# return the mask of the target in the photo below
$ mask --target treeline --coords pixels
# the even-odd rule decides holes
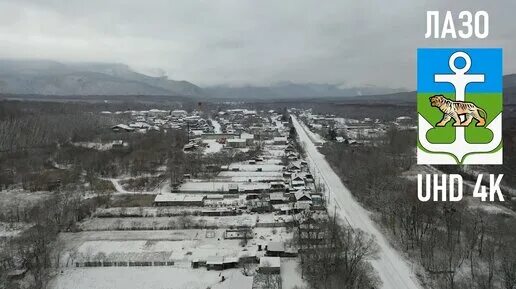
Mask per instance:
[[[422,202],[417,199],[416,179],[403,175],[415,162],[413,141],[416,137],[405,132],[390,131],[384,141],[375,146],[350,146],[343,144],[327,143],[322,150],[326,157],[357,199],[366,207],[373,212],[377,222],[381,224],[385,232],[396,245],[424,268],[426,278],[422,277],[422,281],[428,288],[471,289],[492,289],[497,288],[516,289],[516,229],[513,216],[491,213],[471,207],[468,199],[458,202]]]
[[[302,276],[313,289],[335,289],[339,288],[362,289],[380,288],[381,282],[369,261],[375,258],[378,250],[375,240],[360,230],[342,224],[334,217],[321,219],[309,214],[297,222],[297,233],[294,237],[294,243],[298,245],[301,263],[300,268]]]
[[[85,200],[79,195],[73,192],[61,192],[54,194],[33,207],[16,210],[5,211],[0,214],[0,221],[7,222],[27,222],[31,227],[20,234],[5,241],[2,245],[0,252],[0,288],[14,289],[19,288],[26,288],[45,289],[48,282],[61,257],[61,245],[56,238],[59,231],[77,231],[77,222],[90,215],[97,207],[105,205],[108,199],[102,196],[92,198]],[[21,270],[26,271],[21,283],[14,279],[9,278],[8,274],[14,270]]]
[[[181,150],[187,139],[186,132],[176,130],[160,131],[152,131],[145,134],[135,133],[116,133],[111,130],[111,126],[126,120],[126,116],[99,113],[101,109],[113,110],[118,109],[120,105],[110,107],[104,104],[91,104],[36,102],[0,102],[0,135],[0,189],[15,184],[22,184],[25,189],[34,191],[39,190],[53,190],[71,185],[87,183],[101,190],[104,185],[98,178],[116,176],[124,174],[134,176],[146,173],[153,173],[160,166],[166,166],[168,157],[173,150]],[[98,150],[77,146],[73,143],[79,141],[108,143],[114,140],[122,141],[125,145],[106,150]]]
[[[97,107],[85,104],[69,103],[31,102],[5,101],[0,101],[0,134],[3,136],[0,140],[0,152],[16,152],[38,148],[73,140],[90,139],[100,134],[98,132],[104,132],[112,126],[128,118],[124,115],[107,115],[101,114]]]

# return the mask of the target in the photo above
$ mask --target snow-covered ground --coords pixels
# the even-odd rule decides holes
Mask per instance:
[[[223,149],[224,145],[218,142],[216,141],[218,140],[207,139],[209,140],[203,140],[203,144],[204,143],[207,145],[203,153],[206,155],[207,154],[215,153],[219,152]]]
[[[120,231],[65,233],[59,235],[60,242],[65,245],[61,248],[60,267],[65,268],[75,267],[76,262],[80,262],[100,260],[109,261],[148,261],[152,262],[161,261],[174,261],[174,267],[188,267],[191,261],[196,259],[205,260],[214,256],[237,258],[250,255],[263,256],[264,251],[258,251],[258,244],[264,245],[269,242],[280,241],[288,241],[293,237],[293,233],[282,227],[277,228],[254,228],[251,239],[243,247],[239,239],[224,239],[225,229],[201,229],[157,231]],[[292,276],[293,280],[296,280],[296,276]]]
[[[239,171],[254,172],[258,171],[258,169],[261,169],[261,171],[266,172],[280,172],[283,170],[284,166],[276,164],[262,164],[258,163],[256,164],[232,164],[229,166],[229,170],[238,169]]]
[[[63,251],[71,250],[80,246],[85,242],[92,241],[102,241],[100,240],[111,241],[149,240],[158,241],[183,241],[188,240],[192,241],[196,240],[209,239],[215,242],[217,238],[221,238],[225,229],[180,229],[176,230],[162,230],[140,231],[86,231],[74,233],[62,233],[58,235],[61,243],[66,244]],[[262,241],[286,241],[291,239],[294,234],[283,227],[271,228],[253,228],[253,240],[250,240],[250,243]],[[208,232],[213,232],[210,239]]]
[[[120,184],[120,180],[125,180],[129,178],[127,178],[121,179],[109,178],[105,180],[110,180],[116,190],[115,194],[156,194],[164,192],[170,192],[170,181],[167,179],[165,180],[157,186],[154,190],[150,191],[128,191]]]
[[[243,276],[239,269],[233,269],[222,272],[218,271],[208,271],[202,268],[194,270],[190,268],[164,267],[99,267],[95,268],[80,268],[66,269],[55,277],[49,285],[49,288],[58,289],[138,289],[146,288],[159,289],[203,289],[210,288],[214,289],[251,288],[252,281],[252,277]],[[225,281],[221,283],[222,275],[225,277]]]
[[[127,143],[113,142],[106,143],[96,142],[74,142],[73,145],[76,146],[86,148],[93,149],[101,151],[106,151],[111,149],[116,145],[127,147],[128,145]]]
[[[220,123],[216,120],[214,119],[210,119],[212,124],[214,128],[214,133],[222,133],[221,127]]]
[[[253,172],[248,171],[244,172],[236,171],[221,171],[218,176],[221,177],[268,177],[275,178],[279,177],[283,178],[283,176],[282,172]]]
[[[299,267],[299,258],[281,258],[281,269],[282,289],[291,289],[304,288],[308,288],[308,284],[303,280],[301,275],[301,271]]]
[[[355,200],[351,193],[344,185],[337,174],[333,170],[325,158],[317,149],[311,138],[302,127],[300,123],[295,116],[291,116],[295,127],[300,140],[304,145],[313,174],[318,175],[321,180],[327,187],[329,203],[328,207],[331,211],[335,206],[339,216],[353,227],[361,229],[375,237],[379,247],[378,259],[370,261],[378,273],[383,283],[382,289],[416,289],[421,288],[411,264],[398,252],[392,247],[370,218],[368,211],[361,207],[359,203]]]
[[[179,217],[160,217],[146,218],[134,217],[112,218],[92,218],[85,221],[80,224],[80,229],[87,231],[118,230],[139,230],[146,229],[150,230],[155,229],[178,229],[187,225],[193,227],[210,227],[227,228],[239,226],[255,226],[257,221],[257,215],[240,215],[236,216],[223,216],[219,217],[199,216],[190,216],[186,219]],[[188,221],[188,225],[184,223]]]
[[[202,211],[205,207],[183,206],[170,207],[162,206],[164,207],[121,207],[99,208],[93,213],[93,217],[101,218],[104,217],[135,216],[146,217],[169,216],[191,215]]]
[[[237,185],[239,190],[241,191],[247,188],[251,188],[259,190],[262,189],[267,189],[271,186],[267,183],[253,182],[223,182],[216,180],[218,181],[191,181],[183,183],[179,188],[179,192],[205,192],[203,193],[212,192],[225,192],[229,191],[230,185]]]

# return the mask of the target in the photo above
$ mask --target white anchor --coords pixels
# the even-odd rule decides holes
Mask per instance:
[[[454,142],[449,144],[433,144],[427,141],[426,135],[430,129],[435,128],[425,118],[419,115],[419,141],[423,147],[431,152],[451,153],[462,163],[466,155],[472,153],[481,153],[489,152],[497,148],[502,140],[502,135],[501,130],[495,128],[501,128],[502,117],[500,113],[486,128],[493,132],[493,138],[491,142],[486,144],[472,144],[465,141],[465,127],[455,127],[456,136]],[[433,77],[435,82],[441,82],[450,83],[455,87],[456,101],[465,101],[465,96],[466,86],[470,83],[476,82],[480,83],[484,82],[485,74],[466,74],[471,66],[471,58],[467,53],[458,51],[454,53],[449,60],[449,67],[455,74],[437,74]],[[455,65],[455,60],[460,57],[464,59],[465,63],[464,67],[459,69]]]

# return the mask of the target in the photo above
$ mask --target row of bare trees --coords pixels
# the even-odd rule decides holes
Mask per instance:
[[[379,288],[381,282],[369,262],[371,259],[375,258],[378,249],[375,240],[362,231],[342,224],[336,217],[323,219],[314,218],[312,214],[308,214],[300,219],[297,225],[297,233],[294,241],[298,244],[301,261],[301,270],[303,277],[309,283],[310,288],[319,289],[347,288],[354,289],[364,289]]]
[[[407,144],[416,138],[408,132],[390,131],[385,139],[374,146],[350,146],[342,144],[328,144],[322,149],[329,161],[359,201],[375,213],[378,222],[382,224],[395,244],[423,267],[427,277],[425,282],[432,286],[451,289],[462,288],[492,289],[496,288],[515,289],[516,259],[516,228],[511,224],[515,221],[513,215],[490,213],[470,206],[469,199],[458,202],[420,202],[417,198],[416,179],[403,175],[414,163],[413,145]]]
[[[0,288],[19,288],[20,284],[7,278],[7,273],[17,270],[27,270],[23,286],[30,285],[29,288],[44,289],[59,261],[61,249],[57,240],[57,234],[62,231],[72,231],[76,229],[76,223],[91,214],[98,206],[102,204],[102,200],[96,197],[86,200],[74,192],[57,192],[26,211],[18,219],[30,224],[30,228],[15,236],[6,240],[0,252],[1,261],[0,268],[0,282]],[[2,221],[12,220],[14,216],[2,215]]]

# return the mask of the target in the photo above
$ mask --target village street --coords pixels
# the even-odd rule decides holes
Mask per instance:
[[[369,216],[369,212],[363,208],[354,198],[351,193],[345,186],[326,160],[324,155],[319,152],[313,141],[309,136],[307,132],[308,128],[301,124],[294,115],[291,115],[293,123],[301,143],[307,155],[307,160],[311,170],[315,176],[325,187],[328,200],[327,208],[331,215],[334,209],[339,217],[354,228],[358,228],[370,234],[375,237],[379,247],[378,259],[371,262],[377,271],[383,283],[382,289],[408,289],[421,288],[413,271],[410,264],[389,244],[387,240],[372,221]]]

